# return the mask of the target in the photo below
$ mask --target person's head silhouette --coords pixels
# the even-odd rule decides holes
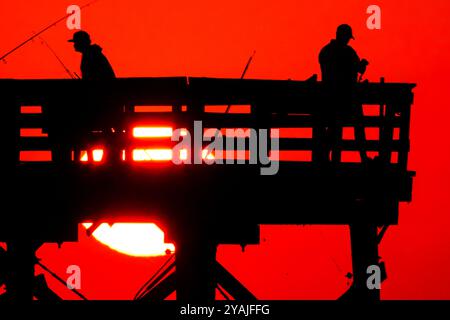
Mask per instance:
[[[350,39],[354,39],[354,38],[351,26],[350,26],[347,24],[342,24],[337,28],[336,33],[336,40],[341,44],[345,44],[345,45],[349,43]]]
[[[84,31],[78,31],[76,32],[75,32],[72,39],[68,40],[68,42],[73,42],[75,51],[82,53],[91,45],[91,41],[90,37],[88,33]]]

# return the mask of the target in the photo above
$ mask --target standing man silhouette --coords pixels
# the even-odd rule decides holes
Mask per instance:
[[[81,65],[80,67],[83,80],[91,81],[87,88],[89,92],[86,96],[89,100],[85,105],[83,112],[84,116],[81,121],[91,133],[101,131],[107,148],[104,148],[103,157],[108,161],[117,162],[120,158],[120,150],[117,145],[115,132],[120,128],[121,107],[112,101],[108,95],[111,92],[109,80],[116,79],[115,74],[111,65],[106,57],[102,52],[102,48],[96,44],[92,44],[89,34],[84,31],[78,31],[73,34],[73,38],[67,41],[74,43],[74,50],[82,54]],[[93,142],[88,140],[88,144]]]
[[[348,24],[343,24],[337,27],[336,35],[336,39],[331,40],[321,51],[319,55],[319,62],[321,67],[322,81],[326,94],[326,100],[324,113],[327,125],[326,131],[327,143],[328,144],[326,158],[328,159],[330,148],[332,152],[332,162],[340,162],[340,155],[336,148],[342,138],[343,124],[343,120],[351,118],[356,120],[355,127],[355,140],[359,146],[361,161],[366,163],[368,159],[364,146],[366,138],[363,123],[363,110],[362,105],[355,102],[355,88],[358,81],[358,76],[365,73],[368,61],[364,59],[361,60],[354,49],[349,44],[350,40],[354,38],[352,29]]]

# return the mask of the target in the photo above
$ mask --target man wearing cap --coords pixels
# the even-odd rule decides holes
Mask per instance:
[[[102,48],[95,44],[91,44],[91,40],[89,34],[84,31],[78,31],[74,33],[73,38],[67,41],[74,43],[74,49],[82,54],[81,67],[82,79],[91,80],[104,80],[116,78],[114,72],[108,60],[102,52]]]
[[[103,158],[108,162],[116,162],[120,160],[120,151],[117,146],[117,136],[116,132],[120,131],[122,111],[122,106],[118,105],[110,95],[112,82],[108,81],[115,78],[115,74],[108,60],[102,52],[102,48],[95,44],[91,44],[91,40],[89,34],[84,31],[78,31],[73,34],[73,38],[67,41],[74,43],[74,49],[82,54],[81,64],[81,68],[82,79],[88,81],[84,87],[86,91],[79,95],[82,100],[77,102],[71,101],[77,105],[78,114],[81,118],[73,121],[86,133],[79,133],[88,141],[84,141],[92,152],[88,154],[88,158],[93,157],[93,150],[97,144],[101,144],[105,145]],[[75,157],[79,157],[78,153]]]
[[[363,74],[365,71],[368,64],[367,60],[363,59],[361,61],[355,50],[350,46],[348,44],[351,39],[355,39],[352,32],[352,28],[346,24],[342,24],[337,28],[336,35],[336,39],[331,40],[321,51],[319,55],[319,62],[321,67],[322,77],[322,81],[326,84],[331,86],[346,87],[351,87],[358,82],[358,74]]]
[[[369,61],[363,59],[361,60],[354,49],[348,44],[351,39],[354,39],[352,28],[346,24],[342,24],[337,28],[336,35],[336,39],[331,40],[320,52],[319,57],[323,83],[326,95],[325,102],[323,107],[322,114],[326,119],[327,124],[326,135],[331,148],[336,150],[337,145],[342,138],[342,121],[349,118],[356,119],[355,130],[355,140],[359,145],[361,161],[365,162],[369,159],[364,149],[365,137],[364,127],[362,123],[363,115],[362,105],[355,103],[354,98],[354,90],[358,80],[358,76],[364,74]],[[339,152],[333,151],[333,161],[340,161],[340,157]]]

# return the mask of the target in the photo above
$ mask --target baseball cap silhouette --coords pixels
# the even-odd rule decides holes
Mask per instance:
[[[341,36],[347,36],[351,39],[355,39],[353,35],[351,26],[347,24],[342,24],[338,26],[336,33],[338,37]]]
[[[67,41],[70,42],[78,43],[81,42],[85,42],[90,43],[91,41],[90,37],[88,33],[84,31],[78,31],[73,34],[73,38]]]

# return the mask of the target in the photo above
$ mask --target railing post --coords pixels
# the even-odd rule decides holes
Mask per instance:
[[[216,251],[216,246],[208,239],[204,239],[197,233],[185,237],[176,242],[176,284],[177,300],[184,302],[210,302],[215,300],[215,290],[217,283],[215,275]]]
[[[387,104],[385,108],[386,110],[385,114],[380,126],[380,150],[379,155],[382,162],[387,164],[391,163],[392,155],[392,149],[394,128],[393,124],[395,116],[395,109],[393,104]]]
[[[401,170],[407,170],[408,160],[408,155],[410,147],[410,131],[411,105],[405,105],[401,107],[402,113],[400,121],[400,132],[399,136],[400,148],[398,154],[398,163]]]

